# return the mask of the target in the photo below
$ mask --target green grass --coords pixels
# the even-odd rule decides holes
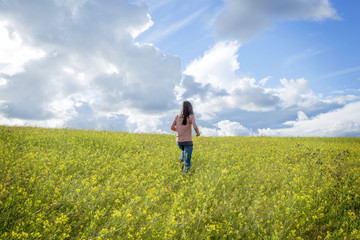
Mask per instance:
[[[360,239],[360,138],[323,138],[205,137],[195,138],[191,172],[185,175],[179,171],[178,160],[180,153],[173,135],[135,134],[98,131],[78,131],[66,129],[46,129],[26,127],[0,127],[0,239],[297,239]]]

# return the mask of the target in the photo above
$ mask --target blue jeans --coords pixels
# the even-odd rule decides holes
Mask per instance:
[[[178,142],[177,144],[179,148],[182,152],[181,159],[180,157],[179,161],[184,161],[184,165],[183,172],[185,172],[185,173],[189,171],[191,166],[191,159],[193,148],[193,146],[191,145],[182,145],[181,142]]]

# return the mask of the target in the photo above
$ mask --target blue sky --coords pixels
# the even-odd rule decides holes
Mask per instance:
[[[359,58],[360,48],[356,47],[360,39],[360,34],[356,27],[359,21],[358,11],[360,3],[356,1],[338,1],[329,2],[336,11],[337,18],[318,21],[304,20],[300,19],[288,21],[277,21],[271,22],[271,28],[265,29],[244,44],[239,50],[240,71],[258,79],[273,76],[271,81],[274,85],[278,84],[278,79],[285,77],[290,78],[305,78],[311,80],[311,85],[314,90],[322,92],[341,90],[359,87],[359,78],[360,67]],[[152,3],[157,1],[145,1],[149,6],[149,11],[155,23],[153,27],[139,36],[138,41],[150,41],[166,53],[176,55],[181,58],[184,67],[196,58],[202,56],[216,41],[215,30],[210,26],[216,15],[221,11],[225,4],[223,1],[198,1],[197,6],[189,1],[186,5],[180,1],[161,1],[163,5],[152,8]],[[170,29],[188,18],[192,18],[177,29],[165,35],[159,34],[165,29]],[[325,80],[329,81],[325,90],[323,85]]]
[[[291,0],[201,0],[195,1],[173,0],[114,0],[110,1],[90,0],[41,0],[34,2],[22,0],[0,0],[0,125],[31,125],[47,127],[63,127],[141,132],[171,133],[169,129],[174,116],[179,112],[181,102],[186,99],[193,103],[196,119],[203,135],[214,136],[360,136],[360,51],[358,46],[360,35],[358,30],[360,2],[355,0]]]

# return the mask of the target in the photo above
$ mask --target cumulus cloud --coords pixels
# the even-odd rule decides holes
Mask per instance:
[[[325,113],[320,114],[310,118],[302,111],[297,111],[297,119],[293,121],[288,121],[283,124],[287,127],[273,129],[269,128],[258,129],[254,131],[245,127],[238,122],[234,122],[227,120],[220,121],[211,128],[203,127],[200,129],[203,135],[208,136],[270,136],[283,137],[287,136],[304,137],[340,137],[353,136],[360,137],[360,112],[357,110],[360,109],[360,102],[347,103],[344,107]]]
[[[128,131],[138,133],[167,133],[167,131],[164,131],[163,128],[164,123],[163,119],[167,117],[160,115],[153,115],[149,116],[148,114],[144,114],[139,112],[140,113],[134,114],[130,114],[128,115],[127,126]],[[171,124],[167,124],[169,125],[167,129],[169,129],[170,125]]]
[[[168,117],[175,115],[174,109],[179,109],[179,101],[187,99],[192,101],[203,134],[216,136],[255,135],[296,135],[298,130],[309,135],[322,133],[339,135],[342,129],[346,135],[351,127],[358,131],[357,115],[350,113],[354,106],[348,103],[358,99],[356,94],[323,98],[313,93],[306,79],[281,79],[279,88],[265,87],[269,77],[259,80],[241,74],[238,53],[242,42],[262,30],[270,27],[274,17],[285,20],[304,19],[319,21],[338,17],[327,1],[294,1],[276,0],[268,1],[228,0],[225,7],[216,20],[219,37],[237,39],[218,42],[201,56],[189,64],[182,74],[180,58],[167,55],[151,44],[136,42],[136,37],[154,24],[145,4],[132,4],[125,0],[102,1],[98,0],[42,0],[36,1],[14,0],[10,1],[0,0],[0,108],[0,124],[28,124],[47,127],[66,127],[100,129],[110,129],[134,132],[166,132],[171,122]],[[278,129],[260,129],[255,134],[248,126],[254,127],[245,119],[244,115],[255,117],[282,115],[276,118],[276,122],[285,123],[286,128]],[[181,28],[200,15],[205,7],[172,27]],[[338,120],[334,126],[324,120],[326,115]],[[340,113],[349,114],[349,119],[341,120]],[[333,115],[325,113],[331,109]],[[263,126],[267,119],[260,121]]]
[[[352,96],[329,98],[325,99],[320,95],[316,95],[311,89],[309,85],[309,81],[303,78],[295,79],[280,79],[280,86],[276,88],[267,88],[265,84],[268,78],[262,79],[257,82],[256,79],[242,76],[239,70],[241,56],[236,55],[240,46],[237,42],[221,41],[214,45],[214,47],[205,52],[203,56],[196,59],[188,65],[184,72],[186,74],[181,83],[178,99],[192,99],[199,107],[199,111],[203,119],[211,119],[225,111],[232,110],[257,111],[261,112],[274,111],[277,109],[291,109],[295,111],[315,109],[319,111],[331,108],[340,107],[347,102]]]
[[[277,129],[258,129],[258,135],[265,136],[334,136],[338,137],[349,136],[360,136],[360,111],[357,110],[360,109],[360,102],[356,102],[347,104],[342,108],[329,112],[317,115],[309,120],[304,113],[298,113],[298,117],[296,121],[288,122],[286,124],[292,127]]]
[[[266,82],[269,77],[258,81],[256,79],[242,76],[239,70],[240,63],[237,61],[242,57],[237,55],[238,49],[241,46],[236,42],[223,41],[216,44],[203,55],[188,65],[184,72],[186,75],[181,82],[178,93],[178,99],[188,99],[192,101],[197,108],[197,112],[202,120],[209,123],[218,122],[213,129],[211,123],[202,129],[205,135],[219,136],[239,134],[240,135],[250,135],[254,134],[267,135],[287,135],[287,130],[259,129],[259,133],[254,133],[246,127],[253,124],[241,117],[244,113],[255,112],[257,117],[265,116],[265,112],[268,119],[260,121],[264,124],[266,121],[274,127],[281,118],[285,119],[285,125],[291,126],[306,122],[313,123],[317,121],[309,121],[315,117],[327,112],[342,108],[347,104],[358,99],[356,95],[346,95],[333,97],[329,96],[325,98],[321,95],[314,93],[310,87],[309,81],[303,78],[293,79],[288,79],[284,78],[279,80],[280,84],[277,88],[265,87]],[[236,121],[241,118],[242,125]],[[294,131],[288,134],[297,135]],[[318,134],[320,130],[313,130]],[[224,121],[224,118],[232,119]],[[294,114],[298,117],[293,118]]]
[[[238,56],[237,53],[240,46],[236,41],[221,41],[216,43],[212,48],[205,52],[201,58],[196,59],[189,64],[185,70],[184,73],[188,75],[194,76],[195,81],[204,84],[211,84],[213,87],[221,89],[230,89],[236,80],[234,72],[239,69],[239,63],[237,60]]]
[[[216,28],[218,37],[222,39],[235,39],[242,42],[247,41],[264,29],[268,29],[272,28],[272,22],[276,20],[290,20],[303,19],[315,21],[321,21],[327,19],[339,19],[335,9],[333,8],[328,0],[312,1],[314,0],[295,0],[291,1],[285,0],[226,0],[225,3],[226,3],[225,7],[216,19]]]
[[[43,57],[45,53],[39,49],[32,47],[28,45],[24,44],[21,38],[18,33],[9,27],[9,23],[6,21],[0,21],[0,37],[1,41],[0,50],[0,72],[4,74],[14,74],[23,71],[23,64],[33,59],[37,59]]]
[[[130,115],[137,112],[145,114],[149,117],[174,108],[176,99],[174,89],[181,79],[181,63],[177,57],[166,55],[152,45],[138,43],[133,40],[138,34],[150,27],[153,23],[145,5],[130,4],[126,0],[114,1],[60,1],[56,0],[31,2],[22,0],[7,1],[1,0],[0,5],[0,35],[2,42],[6,39],[6,51],[15,50],[6,58],[0,55],[1,64],[0,113],[4,119],[20,119],[31,122],[36,121],[42,124],[59,119],[65,125],[78,126],[82,124],[91,125],[98,120],[97,126],[102,126],[101,122],[109,123],[110,119],[132,120]],[[150,121],[132,125],[131,129],[146,129],[145,125]],[[157,125],[151,122],[150,126]]]
[[[285,79],[280,80],[282,87],[275,90],[273,91],[279,96],[282,101],[281,106],[282,104],[282,107],[286,108],[300,104],[301,104],[309,98],[309,97],[312,93],[310,88],[309,87],[309,82],[303,78],[302,78],[294,80],[294,79],[289,80]]]
[[[307,115],[303,112],[302,111],[298,111],[297,113],[298,117],[297,116],[297,121],[301,121],[308,120],[308,119]]]
[[[205,136],[249,136],[253,135],[253,132],[240,124],[241,123],[236,122],[232,122],[228,120],[224,120],[215,124],[215,128],[208,128],[204,127],[200,128],[201,133]]]
[[[211,48],[201,57],[195,60],[187,66],[184,73],[188,75],[187,79],[182,81],[182,94],[188,98],[192,99],[199,106],[199,110],[203,117],[208,119],[218,112],[224,111],[226,109],[239,109],[249,111],[268,111],[273,110],[280,100],[278,96],[272,94],[262,86],[263,82],[259,85],[253,78],[241,77],[238,76],[239,65],[237,52],[240,46],[237,42],[224,41],[220,41]]]
[[[314,93],[309,86],[309,81],[303,78],[296,79],[292,79],[288,80],[284,78],[285,79],[280,79],[281,86],[277,88],[269,89],[267,90],[276,96],[280,98],[279,106],[283,109],[302,109],[308,111],[318,111],[332,109],[341,107],[347,103],[358,99],[358,97],[354,95],[345,95],[333,97],[327,97],[325,98],[321,95]]]

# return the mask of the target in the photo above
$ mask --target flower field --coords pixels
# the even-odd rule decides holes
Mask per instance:
[[[180,152],[175,143],[175,135],[145,134],[135,134],[99,131],[84,131],[65,129],[47,129],[27,127],[0,127],[0,239],[360,239],[360,138],[279,138],[257,137],[195,137],[191,173],[184,175],[177,164]]]

